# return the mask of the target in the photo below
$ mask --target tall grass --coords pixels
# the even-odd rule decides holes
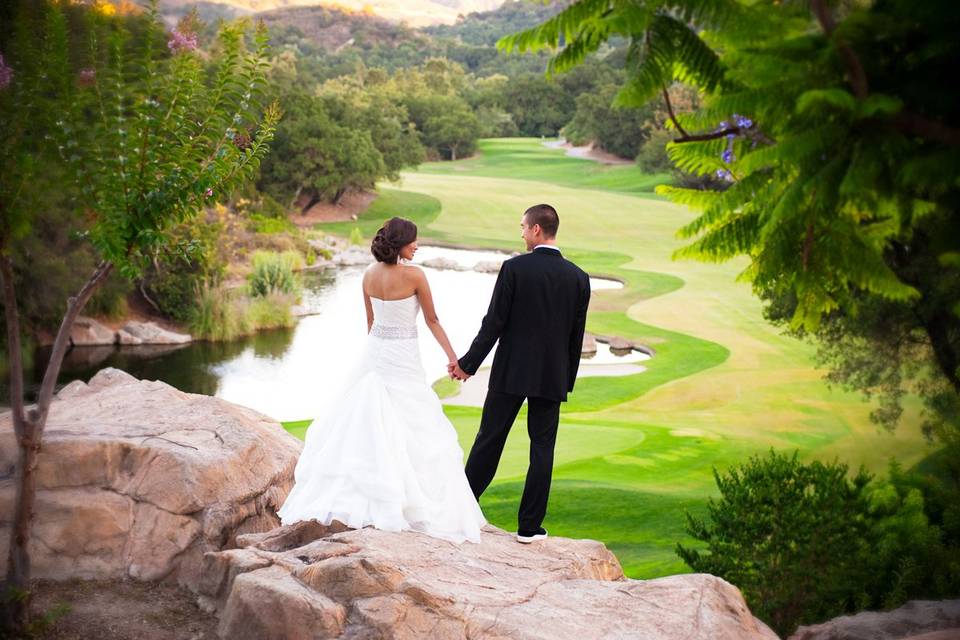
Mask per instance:
[[[293,251],[286,251],[279,253],[264,251],[256,251],[252,258],[253,269],[249,277],[249,292],[252,297],[266,298],[274,294],[299,295],[301,284],[294,271],[303,267],[303,259],[299,252]]]
[[[272,293],[266,296],[250,298],[235,290],[228,290],[224,288],[204,286],[198,289],[197,301],[189,323],[191,333],[195,338],[212,341],[229,341],[255,332],[261,329],[270,329],[293,326],[295,319],[290,311],[295,299],[293,295]]]
[[[245,298],[236,296],[224,288],[205,286],[198,287],[197,298],[189,324],[191,333],[197,338],[214,341],[224,341],[233,339],[250,333],[251,327],[246,311],[248,304]]]

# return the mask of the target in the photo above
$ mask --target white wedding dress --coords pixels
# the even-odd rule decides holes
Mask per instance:
[[[480,529],[486,522],[463,471],[463,453],[452,425],[443,412],[438,398],[426,382],[418,347],[416,320],[420,307],[417,296],[390,301],[371,298],[375,318],[357,370],[345,381],[344,391],[328,415],[310,425],[305,438],[305,445],[295,470],[295,485],[278,513],[283,524],[312,519],[328,524],[336,519],[354,528],[369,526],[391,531],[412,530],[454,542],[480,541]]]

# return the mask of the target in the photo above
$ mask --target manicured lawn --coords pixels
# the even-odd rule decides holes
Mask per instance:
[[[481,248],[520,250],[519,220],[524,208],[541,201],[555,204],[562,220],[558,241],[565,254],[591,273],[622,279],[624,289],[594,293],[587,330],[640,340],[657,350],[643,374],[582,379],[562,412],[547,527],[555,535],[601,539],[617,554],[630,577],[648,578],[688,570],[674,553],[676,542],[690,543],[684,532],[684,510],[702,514],[708,497],[716,494],[713,473],[770,448],[800,450],[802,457],[841,461],[882,473],[892,455],[909,467],[933,452],[921,434],[917,406],[909,406],[902,424],[894,434],[879,429],[867,419],[872,407],[855,394],[828,387],[813,364],[813,348],[787,337],[763,320],[760,303],[737,277],[747,264],[742,259],[719,265],[670,259],[681,243],[674,234],[694,213],[649,194],[663,176],[645,176],[632,166],[605,167],[543,147],[539,140],[483,140],[478,157],[452,163],[433,163],[403,175],[402,184],[381,189],[381,198],[355,222],[322,227],[346,235],[356,225],[368,237],[392,214],[417,220],[422,241],[436,240]],[[522,414],[509,438],[497,479],[481,502],[489,521],[512,531],[527,461],[525,418]],[[464,449],[469,450],[479,421],[478,408],[446,407]],[[292,433],[302,437],[305,423],[287,424]]]

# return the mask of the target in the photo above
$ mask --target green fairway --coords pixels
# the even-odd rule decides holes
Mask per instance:
[[[829,388],[813,365],[813,348],[785,336],[762,319],[761,306],[747,285],[736,280],[747,263],[741,259],[718,265],[670,259],[681,244],[674,232],[694,216],[687,209],[650,196],[650,191],[663,177],[642,175],[635,166],[606,167],[544,147],[539,140],[483,140],[477,157],[450,163],[431,163],[404,174],[401,183],[381,190],[381,198],[355,222],[321,226],[341,234],[357,226],[368,236],[390,215],[402,215],[418,221],[422,242],[438,241],[473,247],[521,250],[519,219],[526,206],[545,201],[557,207],[562,221],[558,242],[566,255],[594,275],[612,276],[625,282],[624,289],[593,294],[587,328],[594,333],[615,334],[646,343],[657,351],[644,373],[616,378],[583,378],[562,410],[549,512],[545,526],[555,535],[601,539],[617,554],[630,577],[647,578],[689,570],[674,553],[676,542],[690,543],[684,533],[684,510],[703,513],[707,497],[716,494],[712,468],[723,469],[767,448],[799,449],[803,458],[834,459],[882,473],[893,454],[908,467],[933,452],[921,434],[917,408],[910,405],[896,433],[881,431],[867,419],[872,407],[855,394]],[[481,502],[489,521],[513,531],[527,460],[525,418],[521,414],[508,442],[497,478]],[[470,448],[479,420],[478,408],[446,407],[465,450]],[[301,438],[306,424],[286,425]]]

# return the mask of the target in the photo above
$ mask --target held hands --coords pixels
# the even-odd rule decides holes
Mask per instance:
[[[456,360],[452,360],[447,366],[448,374],[451,379],[456,379],[461,381],[465,381],[472,376],[463,371]]]

